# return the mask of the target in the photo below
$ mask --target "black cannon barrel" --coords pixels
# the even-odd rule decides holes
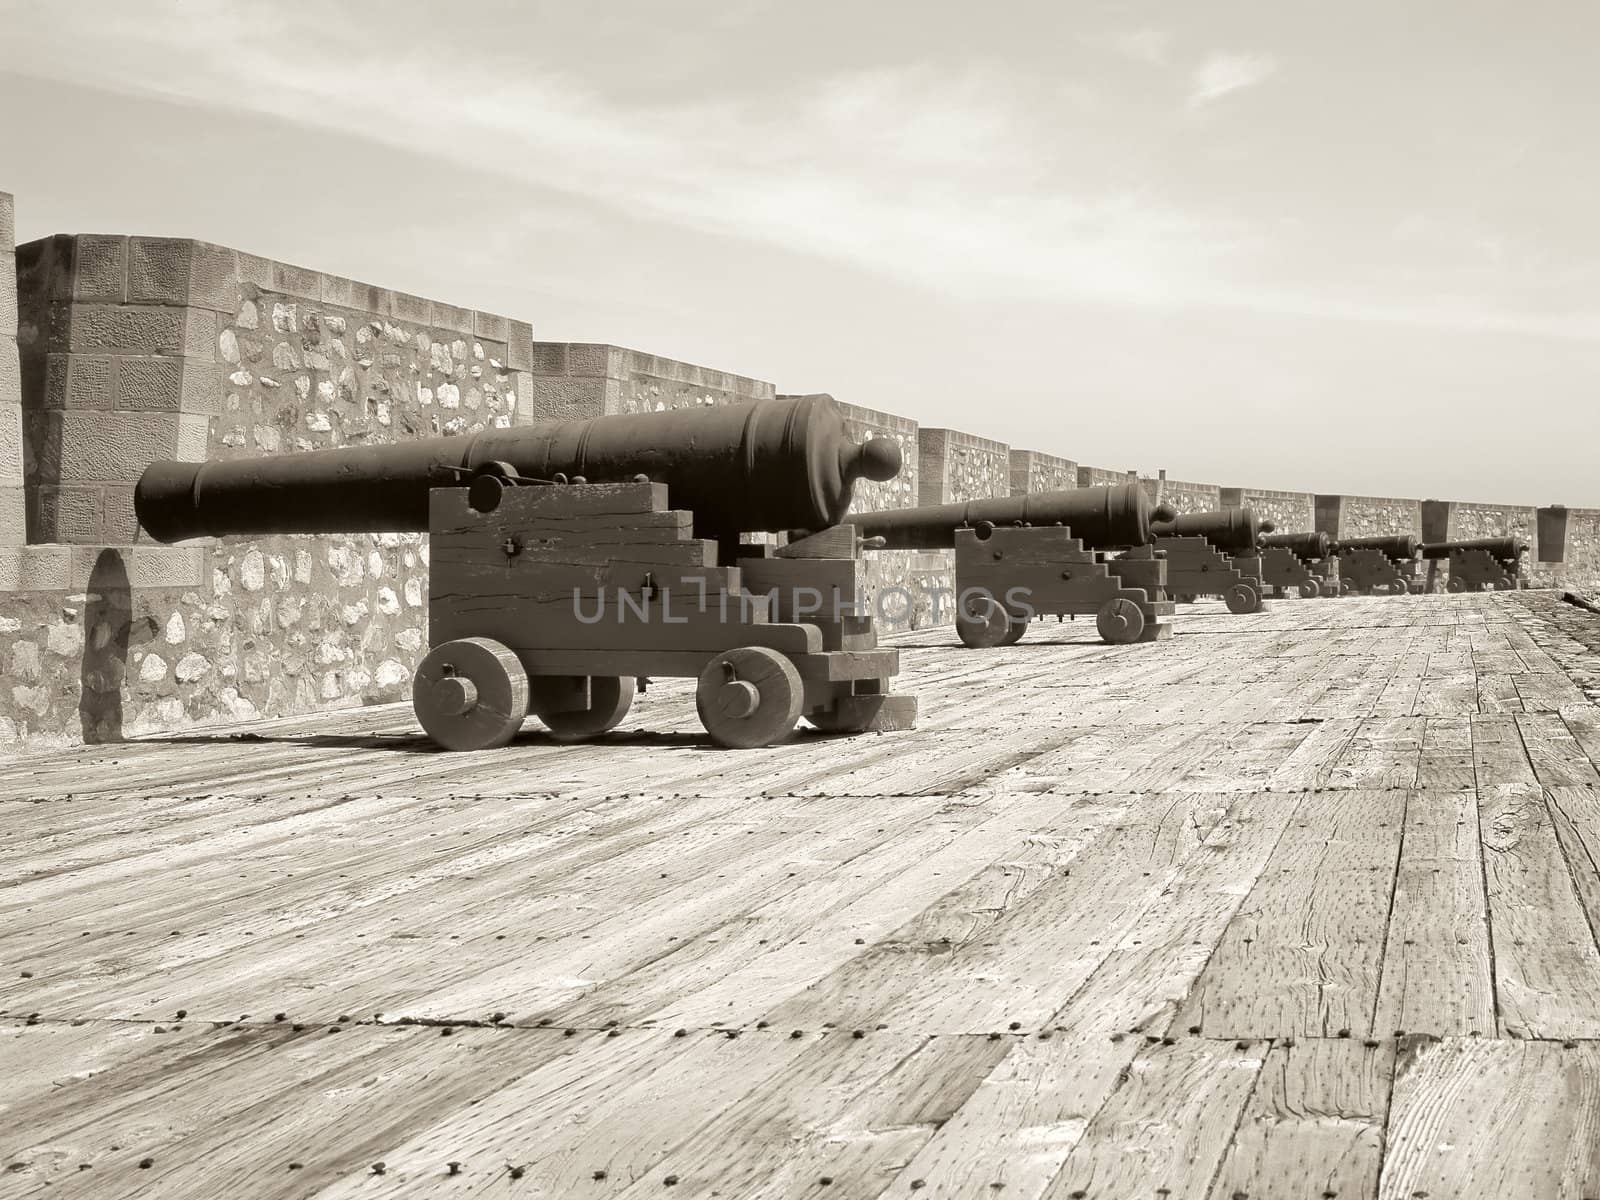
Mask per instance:
[[[1298,532],[1294,533],[1269,533],[1262,536],[1258,542],[1262,549],[1286,549],[1303,560],[1326,559],[1331,555],[1332,538],[1324,532]]]
[[[1273,522],[1258,520],[1251,507],[1230,507],[1216,511],[1180,515],[1169,521],[1155,521],[1151,529],[1158,536],[1202,536],[1215,548],[1224,553],[1234,553],[1255,548],[1262,533],[1270,533],[1275,527]]]
[[[159,462],[146,469],[135,491],[139,522],[152,537],[165,543],[205,535],[427,531],[430,488],[462,483],[482,468],[504,463],[515,476],[547,481],[561,474],[595,483],[625,481],[641,474],[668,485],[671,505],[693,511],[699,537],[836,525],[848,509],[855,479],[891,479],[901,467],[899,447],[885,438],[854,444],[831,397],[815,395],[742,404],[497,428],[471,435],[210,463]]]
[[[1337,539],[1337,549],[1341,552],[1346,550],[1369,549],[1376,550],[1392,560],[1402,560],[1416,558],[1423,544],[1413,534],[1345,538]]]
[[[851,515],[847,519],[866,537],[884,538],[884,549],[940,549],[953,547],[957,530],[987,522],[994,525],[1064,525],[1089,548],[1107,549],[1148,544],[1154,510],[1144,490],[1136,484],[1082,488]]]
[[[1422,544],[1422,558],[1430,560],[1447,559],[1452,551],[1481,550],[1500,562],[1514,562],[1529,551],[1528,543],[1514,537],[1493,537],[1489,538],[1469,539]]]

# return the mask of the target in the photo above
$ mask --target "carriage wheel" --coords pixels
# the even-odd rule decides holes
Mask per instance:
[[[1231,586],[1225,596],[1225,603],[1228,610],[1235,614],[1246,614],[1259,611],[1261,604],[1261,594],[1249,583],[1239,583]]]
[[[1310,579],[1298,585],[1298,593],[1301,599],[1309,599],[1316,598],[1321,595],[1321,585],[1316,579]]]
[[[562,697],[577,688],[581,677],[534,676],[529,681],[529,711],[546,726],[552,738],[558,741],[578,741],[597,736],[614,728],[627,716],[635,695],[636,685],[634,677],[589,677],[589,703],[586,708],[576,709],[562,706]]]
[[[1451,593],[1460,593],[1466,591],[1466,584],[1464,579],[1459,577],[1451,577],[1447,583],[1447,591]]]
[[[519,659],[509,648],[488,638],[466,638],[441,644],[430,651],[419,665],[413,680],[413,703],[417,718],[428,735],[443,748],[454,751],[468,751],[505,746],[519,730],[528,711],[528,679]]]
[[[1129,644],[1137,641],[1144,631],[1146,623],[1144,614],[1134,602],[1125,598],[1113,598],[1100,607],[1096,615],[1097,629],[1102,640],[1111,644]]]
[[[1010,615],[1002,605],[991,596],[979,594],[963,601],[956,622],[958,637],[969,648],[990,648],[1004,644],[1012,622]]]
[[[769,745],[792,733],[801,715],[805,691],[797,669],[787,657],[769,648],[753,646],[738,648],[715,655],[701,673],[695,694],[700,719],[715,742],[725,747],[747,749]]]

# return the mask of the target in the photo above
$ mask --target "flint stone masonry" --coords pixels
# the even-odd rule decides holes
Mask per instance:
[[[1222,507],[1250,507],[1259,519],[1273,521],[1276,531],[1284,533],[1311,532],[1315,530],[1315,497],[1309,493],[1243,487],[1239,488],[1220,488],[1219,502]]]
[[[1118,486],[1137,481],[1137,473],[1133,471],[1115,471],[1098,467],[1079,465],[1078,470],[1078,487]]]
[[[900,551],[868,552],[862,570],[865,602],[887,631],[925,627],[951,617],[935,610],[937,596],[952,587],[954,551]],[[917,423],[907,418],[851,404],[838,403],[849,438],[858,444],[874,437],[888,438],[900,447],[903,468],[898,476],[888,481],[859,480],[855,485],[850,511],[857,513],[917,506],[920,467]]]
[[[1419,500],[1362,496],[1316,495],[1315,500],[1315,529],[1337,538],[1347,538],[1409,534],[1422,537],[1421,504]]]
[[[777,391],[771,383],[606,344],[537,342],[532,347],[531,394],[531,420],[562,420],[726,404],[773,398]]]
[[[1142,476],[1138,480],[1152,504],[1165,503],[1172,505],[1179,513],[1203,512],[1216,511],[1220,504],[1220,489],[1215,485],[1196,483],[1167,479],[1163,473],[1156,477]]]
[[[918,430],[919,464],[918,505],[936,505],[1011,495],[1010,449],[1003,443],[950,429],[922,427]]]
[[[1075,461],[1038,451],[1012,449],[1010,453],[1010,494],[1014,496],[1038,492],[1069,490],[1078,487],[1079,466]]]

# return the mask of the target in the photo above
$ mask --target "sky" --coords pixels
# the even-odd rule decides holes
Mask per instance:
[[[1230,486],[1600,507],[1600,70],[1600,6],[1572,0],[1426,0],[960,3],[943,0],[608,0],[603,5],[535,0],[340,0],[0,0],[0,189],[16,193],[19,240],[62,231],[194,237],[422,295],[531,320],[541,340],[610,342],[714,367],[1105,467]]]

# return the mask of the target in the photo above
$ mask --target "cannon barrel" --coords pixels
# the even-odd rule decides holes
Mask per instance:
[[[883,548],[934,550],[954,547],[956,530],[987,522],[993,525],[1064,525],[1089,548],[1106,549],[1149,544],[1152,518],[1156,512],[1142,487],[1134,483],[1120,486],[1090,487],[851,515],[848,519],[866,538],[883,538]]]
[[[1514,537],[1492,537],[1429,543],[1422,544],[1422,558],[1430,560],[1446,560],[1453,551],[1482,550],[1499,562],[1515,562],[1530,549],[1528,543]]]
[[[464,483],[484,469],[521,479],[549,481],[559,474],[593,483],[626,481],[641,475],[668,485],[670,504],[693,512],[698,537],[729,537],[744,532],[826,527],[839,522],[848,509],[855,479],[891,479],[901,467],[899,447],[885,438],[853,444],[832,398],[817,394],[735,405],[495,428],[471,435],[209,463],[158,461],[144,472],[135,491],[135,507],[141,526],[158,541],[169,542],[205,535],[427,531],[430,488]]]
[[[1151,527],[1156,536],[1202,536],[1217,550],[1230,554],[1253,549],[1257,544],[1261,534],[1271,532],[1275,527],[1272,522],[1258,519],[1251,508],[1246,506],[1223,509],[1218,511],[1185,514],[1168,521],[1156,520]]]
[[[1416,558],[1421,548],[1421,542],[1415,535],[1405,534],[1344,538],[1338,539],[1337,544],[1338,551],[1365,549],[1376,550],[1392,560],[1402,560]]]
[[[1274,533],[1264,534],[1258,542],[1262,549],[1286,549],[1303,560],[1326,559],[1331,555],[1332,540],[1328,534],[1320,532]]]

